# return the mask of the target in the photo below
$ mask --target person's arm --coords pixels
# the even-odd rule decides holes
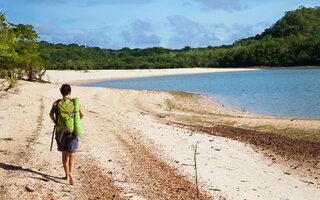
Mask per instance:
[[[80,106],[79,105],[80,118],[81,119],[82,119],[84,115]]]
[[[55,108],[55,104],[57,103],[54,103],[49,114],[50,117],[54,124],[55,123],[56,125],[56,121],[54,117]]]

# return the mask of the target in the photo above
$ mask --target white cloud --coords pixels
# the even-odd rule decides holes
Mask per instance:
[[[107,27],[94,29],[83,29],[75,31],[62,28],[55,23],[54,21],[49,20],[45,20],[40,23],[36,24],[35,25],[35,30],[38,32],[41,39],[49,42],[56,43],[63,43],[68,44],[75,43],[80,45],[97,46],[105,48],[108,48],[112,43],[111,44],[111,39],[109,37],[106,33],[107,31]]]
[[[193,0],[202,4],[203,4],[204,8],[210,10],[210,9],[215,10],[220,10],[218,9],[231,11],[234,10],[240,10],[242,7],[239,0]]]
[[[210,30],[204,26],[196,22],[191,20],[184,16],[178,15],[174,16],[171,16],[167,18],[170,25],[174,34],[169,40],[169,47],[172,48],[182,48],[186,46],[197,47],[215,46],[216,45],[220,43],[219,39],[216,36],[213,31]]]
[[[158,46],[161,42],[161,38],[155,34],[154,33],[154,29],[151,24],[145,21],[141,20],[134,20],[130,25],[130,26],[121,31],[121,33],[123,40],[123,45],[127,46],[132,47],[132,46],[142,48],[154,46]]]

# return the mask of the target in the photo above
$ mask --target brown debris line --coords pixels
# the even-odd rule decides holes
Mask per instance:
[[[182,199],[186,200],[190,199],[197,199],[197,191],[194,183],[189,181],[186,176],[180,174],[177,169],[171,167],[165,162],[152,153],[153,151],[149,149],[142,144],[134,137],[130,137],[130,132],[125,139],[118,134],[116,134],[117,139],[121,142],[127,152],[129,152],[126,154],[132,156],[131,162],[133,162],[130,166],[130,175],[129,179],[136,182],[143,183],[139,189],[135,189],[135,193],[142,196],[147,199]],[[205,200],[210,199],[215,199],[206,193],[200,190],[199,199]],[[220,199],[224,199],[222,196]]]
[[[318,142],[307,141],[290,138],[280,134],[258,131],[245,129],[223,125],[220,125],[209,127],[197,125],[190,125],[179,123],[173,122],[169,122],[174,125],[186,128],[192,131],[198,131],[212,135],[220,136],[254,145],[265,150],[272,150],[275,154],[285,158],[291,160],[302,162],[308,162],[317,165],[320,159],[320,143]]]
[[[123,192],[122,188],[115,186],[113,180],[111,176],[107,176],[96,164],[94,160],[89,158],[84,159],[82,158],[77,158],[80,168],[76,172],[76,178],[80,182],[81,186],[80,191],[81,191],[81,195],[80,199],[111,199],[118,200],[122,199],[124,200],[128,198],[120,196]]]

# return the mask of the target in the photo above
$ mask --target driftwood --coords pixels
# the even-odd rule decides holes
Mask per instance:
[[[38,76],[38,78],[34,78],[32,81],[43,83],[50,83],[52,82],[48,81],[42,79],[45,73],[46,73],[46,68],[44,71],[39,73]]]
[[[195,174],[196,187],[197,193],[197,199],[199,199],[199,189],[198,185],[197,166],[196,158],[197,152],[198,140],[195,146],[194,157]]]
[[[38,75],[40,80],[42,80],[42,78],[46,72],[46,68],[43,72],[39,73],[39,75]]]
[[[10,84],[6,89],[3,90],[6,92],[7,92],[12,88],[14,87]]]

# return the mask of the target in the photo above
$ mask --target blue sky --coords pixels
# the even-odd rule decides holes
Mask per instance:
[[[42,40],[54,43],[63,43],[68,44],[73,43],[104,48],[119,49],[124,47],[135,48],[159,47],[174,48],[182,48],[186,46],[199,47],[215,46],[225,44],[230,44],[242,38],[256,35],[272,25],[284,15],[286,11],[295,10],[300,6],[311,7],[319,6],[319,0],[221,0],[0,0],[0,10],[6,14],[8,21],[15,23],[32,24]]]

